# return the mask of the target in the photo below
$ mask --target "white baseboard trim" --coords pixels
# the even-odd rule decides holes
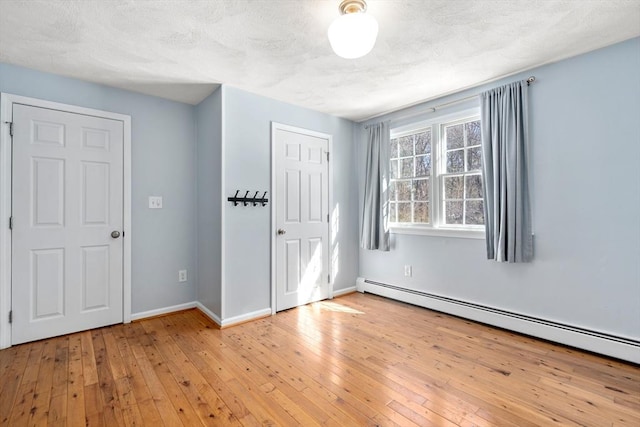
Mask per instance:
[[[203,314],[204,314],[220,327],[222,323],[222,322],[219,316],[214,313],[206,307],[201,303],[197,301],[196,306]]]
[[[333,291],[333,297],[337,297],[351,293],[355,292],[357,291],[356,286],[354,286],[350,287],[336,290]]]
[[[536,318],[446,297],[439,296],[374,281],[357,278],[356,289],[360,292],[367,292],[408,303],[514,331],[578,348],[636,363],[640,363],[640,342],[630,338],[614,336],[609,334]]]
[[[271,308],[263,308],[265,309],[258,310],[237,316],[222,320],[220,326],[222,328],[224,328],[251,321],[270,316],[273,314]]]
[[[193,301],[194,302],[190,302],[162,308],[141,312],[131,314],[131,320],[133,321],[156,316],[189,309],[197,307],[197,302]]]
[[[214,313],[197,300],[192,302],[186,303],[132,314],[132,320],[137,320],[189,309],[193,308],[197,308],[214,322],[221,328],[229,327],[238,324],[265,317],[271,315],[271,308],[267,308],[237,316],[222,320],[219,316]]]

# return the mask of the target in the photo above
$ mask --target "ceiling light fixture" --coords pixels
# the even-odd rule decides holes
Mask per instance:
[[[365,0],[344,0],[340,3],[339,8],[341,15],[333,21],[328,30],[328,37],[331,45],[335,53],[339,56],[348,59],[353,59],[361,57],[369,53],[375,44],[378,31],[378,23],[372,16],[365,13],[367,6]]]

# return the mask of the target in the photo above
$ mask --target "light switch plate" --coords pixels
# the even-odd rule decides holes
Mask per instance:
[[[160,196],[149,196],[149,208],[152,209],[161,209],[163,206],[163,198]]]

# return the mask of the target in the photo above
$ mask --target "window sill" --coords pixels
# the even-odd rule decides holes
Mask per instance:
[[[464,229],[442,228],[437,228],[417,226],[402,226],[394,225],[389,227],[390,233],[395,234],[422,235],[445,237],[476,239],[485,240],[485,229]]]

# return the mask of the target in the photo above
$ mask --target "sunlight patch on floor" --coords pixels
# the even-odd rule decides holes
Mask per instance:
[[[366,313],[344,305],[335,302],[329,301],[322,301],[316,304],[324,310],[335,312],[338,312],[354,314],[366,314]]]

